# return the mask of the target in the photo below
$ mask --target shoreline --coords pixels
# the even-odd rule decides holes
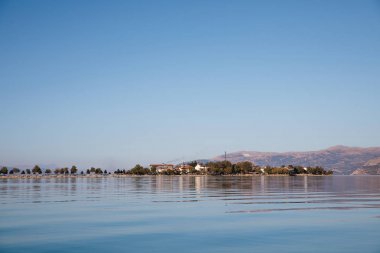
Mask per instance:
[[[29,175],[0,175],[0,179],[41,179],[64,178],[127,178],[132,177],[130,178],[137,177],[189,177],[200,176],[204,177],[208,176],[213,177],[259,177],[263,176],[268,177],[293,177],[289,175],[285,174],[242,174],[220,175],[200,175],[196,174],[176,175],[116,175],[112,174],[104,175],[45,175],[31,174]],[[302,176],[300,177],[309,176],[313,177],[318,176],[333,176],[331,175],[325,175],[303,174],[299,174],[294,177]],[[340,176],[351,176],[349,175],[337,175]]]

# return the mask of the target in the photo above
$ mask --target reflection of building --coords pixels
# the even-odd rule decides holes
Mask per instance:
[[[304,176],[304,191],[307,192],[308,192],[308,177],[306,176]]]
[[[174,165],[172,164],[150,164],[150,169],[152,170],[156,169],[155,170],[160,173],[161,172],[167,171],[168,170],[172,170],[174,169]]]
[[[201,191],[201,186],[202,188],[201,183],[201,177],[197,176],[199,177],[195,177],[195,188],[197,193],[200,193]]]

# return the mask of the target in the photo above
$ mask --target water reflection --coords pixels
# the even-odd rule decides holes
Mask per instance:
[[[380,226],[380,177],[355,177],[345,176],[311,177],[259,176],[252,177],[240,176],[141,176],[143,177],[65,178],[18,179],[0,179],[0,252],[57,252],[57,244],[64,252],[74,251],[79,252],[118,252],[128,250],[132,252],[230,252],[279,252],[338,252],[379,252],[376,244]],[[339,247],[332,247],[340,240],[347,246],[344,251],[339,251]],[[364,243],[357,247],[358,240]],[[327,243],[320,245],[320,240]],[[314,248],[309,246],[315,242]],[[314,251],[307,249],[319,249]]]
[[[263,176],[253,177],[241,177],[233,176],[229,177],[199,176],[141,176],[143,177],[103,178],[58,178],[24,179],[1,179],[0,192],[2,199],[2,203],[49,201],[100,201],[104,198],[125,198],[134,199],[149,198],[151,202],[178,202],[222,200],[229,204],[238,205],[244,210],[228,210],[229,213],[240,212],[256,212],[256,210],[275,210],[277,208],[263,209],[262,205],[275,205],[280,207],[276,210],[311,210],[317,207],[304,207],[299,205],[310,205],[333,204],[335,206],[328,206],[318,207],[320,209],[331,208],[339,209],[364,207],[369,208],[368,203],[375,204],[370,208],[378,208],[378,203],[380,195],[380,177],[346,177],[342,176],[322,177],[315,176],[293,177],[267,177]],[[284,204],[299,206],[283,209]]]

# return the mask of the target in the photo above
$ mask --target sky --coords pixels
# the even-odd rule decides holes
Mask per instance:
[[[335,145],[359,146],[363,147],[380,146],[380,1],[316,1],[240,1],[195,1],[8,1],[0,0],[0,165],[17,166],[43,165],[50,166],[70,166],[75,164],[81,168],[92,166],[110,169],[129,168],[136,164],[179,162],[216,156],[224,153],[244,150],[259,151],[303,151],[323,149]]]

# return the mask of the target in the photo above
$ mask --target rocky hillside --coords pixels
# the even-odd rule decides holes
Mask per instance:
[[[321,166],[325,168],[334,170],[334,174],[350,174],[358,169],[362,169],[365,164],[374,163],[373,159],[380,158],[380,147],[362,148],[357,147],[335,146],[324,150],[303,152],[283,152],[285,153],[271,152],[241,151],[227,154],[227,159],[232,162],[249,161],[261,166],[269,165],[273,166],[290,165],[288,164],[307,166]],[[224,155],[213,158],[213,160],[224,160]]]
[[[356,170],[353,173],[352,171],[352,175],[380,175],[380,157],[374,159],[372,159],[366,162],[361,168]]]

